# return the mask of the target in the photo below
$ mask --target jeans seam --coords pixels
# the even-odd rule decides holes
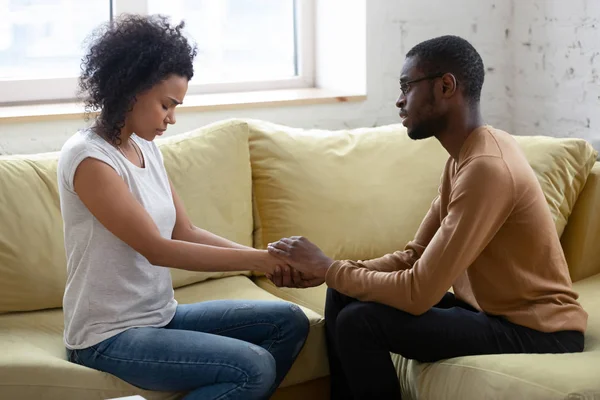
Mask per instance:
[[[237,329],[251,327],[259,325],[269,325],[275,328],[277,332],[276,338],[273,341],[266,349],[268,352],[275,344],[279,344],[281,340],[281,331],[278,325],[269,322],[263,321],[265,322],[260,322],[249,324],[233,326],[227,328],[222,330],[216,330],[208,333],[217,334],[222,334]]]
[[[246,385],[248,381],[247,380],[242,384],[238,384],[237,386],[222,394],[214,400],[216,400],[225,399],[226,397],[224,396],[228,396],[232,394],[240,389],[243,389]]]
[[[212,330],[207,333],[218,334],[224,333],[226,332],[237,329],[257,326],[260,325],[269,325],[276,328],[279,336],[279,328],[276,324],[266,321],[256,321],[258,322],[240,324],[238,325],[232,325],[226,328]]]
[[[136,362],[140,362],[158,364],[176,364],[180,365],[184,364],[191,365],[216,365],[222,367],[227,367],[235,370],[243,374],[244,378],[244,382],[224,393],[215,400],[223,399],[227,396],[239,390],[245,388],[249,380],[249,376],[247,372],[243,369],[234,365],[228,364],[221,362],[192,362],[170,361],[158,361],[154,360],[152,361],[132,359],[125,359],[111,356],[104,354],[96,349],[94,345],[89,348],[92,349],[95,354],[106,359],[129,363]]]
[[[131,363],[136,362],[156,364],[167,364],[190,365],[215,365],[229,367],[236,370],[242,372],[246,376],[246,380],[248,380],[248,375],[245,370],[233,365],[220,362],[195,362],[173,361],[148,360],[128,359],[121,358],[108,355],[105,354],[96,349],[94,345],[89,348],[92,349],[94,353],[101,357],[114,361],[127,362]]]

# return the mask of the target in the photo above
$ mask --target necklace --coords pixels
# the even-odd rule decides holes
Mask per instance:
[[[143,158],[142,159],[141,151],[138,150],[137,146],[132,140],[132,145],[136,154],[138,157],[140,164],[140,165],[143,169],[144,165]],[[120,145],[117,145],[117,148],[122,155],[127,159],[127,155],[124,152]]]

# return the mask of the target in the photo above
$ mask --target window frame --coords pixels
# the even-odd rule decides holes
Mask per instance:
[[[245,92],[267,90],[311,88],[315,87],[315,19],[315,0],[294,0],[295,17],[296,76],[291,78],[255,81],[246,81],[215,83],[195,83],[191,81],[188,90],[188,95]],[[70,102],[76,100],[78,77],[64,77],[62,78],[15,79],[0,79],[0,105],[49,103],[58,102]],[[110,4],[109,11],[111,19],[123,13],[148,14],[147,0],[109,0]]]

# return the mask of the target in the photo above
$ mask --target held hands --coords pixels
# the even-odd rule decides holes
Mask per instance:
[[[276,269],[273,274],[269,277],[277,286],[294,287],[303,288],[317,286],[324,282],[327,271],[333,260],[325,255],[319,248],[307,239],[303,237],[294,236],[294,237],[280,239],[279,241],[269,244],[267,249],[269,253],[287,264],[285,268]]]
[[[263,270],[268,278],[278,287],[306,288],[307,287],[317,286],[323,283],[325,279],[316,278],[308,274],[304,274],[292,268],[284,261],[264,250],[263,266]]]
[[[273,274],[267,274],[266,276],[278,287],[302,288],[306,288],[318,286],[325,282],[325,278],[314,275],[306,274],[288,266],[283,267],[275,270]]]

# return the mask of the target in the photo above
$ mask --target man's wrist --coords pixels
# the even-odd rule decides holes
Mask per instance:
[[[336,261],[334,260],[329,258],[328,257],[326,261],[325,259],[322,265],[319,269],[319,277],[323,279],[325,279],[326,276],[328,271],[331,266]]]

